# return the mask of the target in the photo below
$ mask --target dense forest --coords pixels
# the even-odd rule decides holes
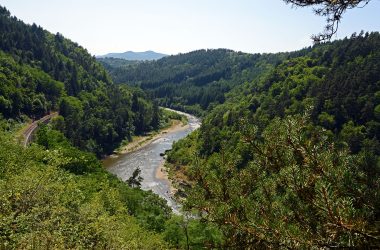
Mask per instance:
[[[107,69],[116,82],[140,87],[153,95],[160,104],[204,116],[201,128],[186,138],[174,144],[173,149],[168,155],[168,166],[173,177],[177,179],[178,196],[183,198],[186,211],[195,211],[204,223],[218,228],[223,235],[223,242],[209,242],[210,246],[230,248],[252,248],[379,247],[380,243],[380,145],[379,141],[380,131],[380,33],[359,33],[339,41],[321,43],[299,51],[287,53],[251,55],[227,50],[204,50],[168,57],[157,61],[132,65],[108,65]]]
[[[0,212],[0,249],[165,249],[184,245],[185,239],[181,218],[173,215],[165,200],[150,192],[141,190],[138,185],[128,185],[106,171],[96,156],[111,152],[120,141],[133,135],[159,128],[167,119],[161,112],[156,104],[141,89],[114,85],[104,68],[83,48],[58,34],[54,35],[34,24],[28,25],[10,15],[9,11],[1,6],[0,11]],[[39,118],[53,111],[58,111],[60,115],[47,125],[40,125],[34,143],[26,148],[22,147],[17,140],[21,130],[30,121]],[[188,220],[186,226],[188,230],[186,234],[203,241],[203,236],[208,229],[195,220]]]
[[[106,70],[109,71],[113,70],[115,68],[120,68],[124,67],[134,64],[142,63],[139,61],[127,60],[119,58],[107,57],[99,57],[95,59],[101,63]]]
[[[0,112],[4,118],[25,121],[26,117],[37,119],[52,111],[59,111],[60,116],[55,121],[56,128],[65,134],[74,145],[87,151],[95,153],[99,156],[110,153],[123,139],[155,129],[160,127],[160,113],[156,104],[141,90],[113,84],[105,69],[85,49],[65,38],[58,33],[54,35],[35,25],[26,25],[15,17],[11,16],[8,10],[0,8],[0,76],[2,83],[0,87]]]
[[[110,73],[115,83],[125,83],[132,86],[137,86],[146,91],[155,98],[160,105],[187,112],[199,115],[203,115],[206,111],[225,101],[225,94],[242,83],[251,81],[265,72],[270,68],[279,63],[287,57],[289,53],[267,54],[249,54],[223,49],[217,49],[213,50],[202,50],[166,57],[157,61],[134,64],[117,63],[113,60],[99,59]]]
[[[376,248],[380,246],[380,146],[379,142],[380,130],[380,74],[380,33],[362,33],[340,41],[330,42],[315,46],[302,55],[285,60],[256,80],[243,84],[226,95],[225,103],[216,107],[204,118],[200,130],[183,140],[176,143],[168,158],[172,170],[185,174],[188,184],[182,186],[188,196],[185,201],[186,209],[198,211],[201,219],[220,228],[226,240],[225,247],[242,246],[246,248],[313,248],[317,247],[338,248],[352,247],[359,248]]]
[[[88,249],[294,249],[340,248],[377,249],[380,245],[380,33],[361,33],[342,40],[321,43],[299,51],[273,54],[248,54],[224,49],[195,51],[150,62],[127,62],[108,58],[98,61],[82,47],[58,34],[54,35],[36,25],[27,25],[0,6],[0,249]],[[184,207],[181,215],[174,215],[164,200],[151,192],[139,189],[138,171],[126,184],[109,173],[102,167],[98,158],[113,151],[122,140],[160,128],[167,121],[158,106],[165,106],[202,116],[202,126],[186,138],[175,143],[167,156],[167,164],[178,188],[178,196]],[[27,148],[18,145],[16,138],[24,124],[55,111],[60,114],[47,125],[40,125],[34,142]]]

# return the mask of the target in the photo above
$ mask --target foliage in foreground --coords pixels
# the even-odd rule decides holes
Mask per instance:
[[[301,56],[284,61],[259,79],[240,85],[227,94],[225,103],[216,107],[203,119],[201,129],[186,139],[176,143],[168,156],[170,163],[190,178],[189,183],[193,185],[187,206],[200,211],[200,216],[204,221],[217,224],[223,232],[226,247],[234,247],[241,241],[246,248],[307,248],[336,247],[379,248],[380,226],[380,153],[379,149],[380,127],[379,105],[380,101],[380,80],[379,76],[380,34],[376,33],[354,34],[351,38],[315,46]],[[307,119],[301,117],[305,113],[311,114]]]
[[[218,225],[223,233],[225,241],[224,247],[264,248],[271,247],[278,248],[351,247],[362,248],[380,246],[380,226],[378,222],[380,198],[380,178],[370,175],[363,169],[373,167],[373,156],[365,155],[351,156],[347,148],[339,149],[331,140],[331,135],[322,129],[312,126],[308,118],[296,116],[283,119],[275,119],[259,137],[256,127],[243,122],[239,142],[234,152],[222,150],[203,160],[199,155],[188,172],[194,184],[186,203],[187,209],[195,209],[203,220]],[[251,157],[247,164],[241,166],[241,158],[245,155]]]
[[[79,248],[139,249],[162,249],[168,247],[160,234],[164,229],[165,221],[170,217],[170,213],[164,202],[152,193],[130,188],[120,181],[106,173],[94,156],[80,151],[62,142],[62,137],[49,142],[50,145],[59,145],[44,151],[40,146],[34,145],[26,149],[14,144],[8,136],[1,135],[0,148],[0,248],[21,248],[25,249],[58,248],[62,249]]]
[[[15,143],[9,134],[0,133],[0,248],[13,249],[76,249],[80,248],[111,249],[186,249],[190,247],[194,249],[201,249],[205,246],[219,244],[222,240],[221,234],[215,226],[203,224],[197,219],[173,215],[165,201],[150,191],[144,191],[138,188],[131,188],[125,183],[105,171],[100,163],[93,154],[81,151],[71,145],[63,134],[45,125],[38,130],[36,143],[27,148],[23,148]],[[0,129],[15,126],[4,120],[0,120]]]

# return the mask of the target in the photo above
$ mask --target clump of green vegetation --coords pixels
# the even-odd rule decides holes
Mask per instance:
[[[182,121],[180,122],[184,125],[186,125],[188,124],[188,120],[187,116],[176,112],[168,109],[163,108],[161,109],[162,115],[161,124],[161,128],[165,128],[171,126],[173,121],[173,120]]]
[[[186,175],[192,188],[185,188],[188,197],[184,208],[197,211],[202,221],[217,224],[225,239],[223,247],[232,248],[239,246],[247,248],[380,248],[380,150],[380,122],[377,110],[379,104],[380,75],[375,72],[380,72],[380,33],[363,33],[344,40],[317,45],[303,51],[291,53],[290,57],[253,81],[242,84],[228,93],[225,103],[215,107],[203,119],[201,128],[191,136],[176,143],[168,155],[168,161]],[[186,172],[180,168],[186,165]]]
[[[33,145],[26,149],[13,143],[9,135],[1,134],[0,147],[0,216],[1,220],[0,243],[1,248],[57,248],[61,249],[74,248],[106,248],[119,249],[123,248],[146,249],[163,249],[168,247],[160,234],[164,229],[165,221],[170,218],[170,211],[163,201],[154,194],[129,187],[119,180],[106,172],[94,155],[80,151],[73,147],[69,143],[60,132],[43,127],[38,131],[38,145]]]

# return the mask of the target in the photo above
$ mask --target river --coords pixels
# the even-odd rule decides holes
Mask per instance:
[[[143,177],[141,188],[144,190],[151,190],[166,200],[168,204],[175,213],[179,213],[180,207],[173,199],[171,196],[170,187],[170,182],[163,178],[157,178],[156,174],[161,165],[164,163],[164,158],[159,155],[163,153],[167,150],[171,149],[173,142],[177,141],[185,137],[200,126],[200,120],[194,116],[182,112],[176,111],[177,112],[186,115],[188,119],[188,125],[176,130],[161,135],[160,137],[135,151],[120,155],[115,158],[111,158],[103,162],[104,165],[108,171],[114,174],[124,181],[131,177],[134,170],[139,166],[141,170],[141,177]]]

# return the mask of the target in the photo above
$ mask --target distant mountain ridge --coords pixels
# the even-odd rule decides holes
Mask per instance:
[[[141,61],[145,61],[158,60],[164,57],[168,56],[168,55],[160,53],[158,53],[150,50],[148,51],[142,52],[138,52],[128,51],[121,53],[109,53],[105,55],[99,56],[96,57],[100,58],[117,58],[126,60]]]

